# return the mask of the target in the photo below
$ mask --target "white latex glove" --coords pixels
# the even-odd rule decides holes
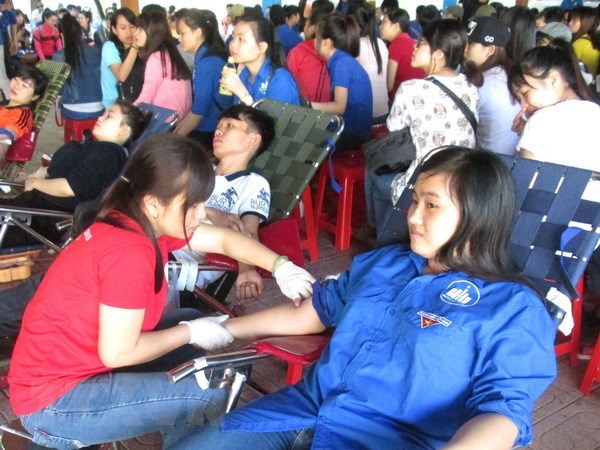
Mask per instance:
[[[200,318],[190,321],[183,321],[179,324],[186,324],[189,328],[191,337],[189,343],[199,346],[207,350],[211,350],[223,347],[233,342],[234,338],[228,330],[220,324],[230,317],[226,315]]]
[[[296,306],[300,305],[302,299],[310,297],[312,294],[312,285],[315,281],[314,277],[304,269],[297,266],[290,261],[286,261],[278,266],[273,275],[283,294],[292,300]]]

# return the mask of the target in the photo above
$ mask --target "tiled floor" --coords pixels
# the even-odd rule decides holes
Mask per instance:
[[[590,396],[584,397],[578,390],[586,363],[581,361],[577,367],[571,369],[566,359],[560,359],[559,364],[559,376],[549,389],[537,402],[534,417],[534,441],[530,448],[538,450],[585,450],[600,449],[600,383],[596,385]],[[320,233],[320,261],[316,263],[308,263],[307,268],[316,278],[339,272],[348,266],[353,255],[367,249],[364,243],[354,242],[350,251],[342,252],[335,249],[331,243],[331,236],[324,232]],[[285,372],[285,365],[278,360],[268,359],[256,362],[252,378],[268,389],[275,389],[282,386]],[[62,142],[62,133],[54,124],[51,113],[39,141],[37,153],[53,153]],[[278,291],[273,280],[266,280],[266,291],[261,299],[245,303],[246,308],[250,312],[286,301]],[[151,450],[160,448],[160,438],[156,436],[145,437],[121,443],[119,447],[134,450]],[[0,391],[0,424],[16,418],[10,408],[6,391]],[[258,395],[246,387],[240,402],[247,402]],[[7,343],[0,340],[0,354],[7,354]],[[245,344],[236,342],[236,349]],[[34,161],[39,161],[39,156],[35,156]]]

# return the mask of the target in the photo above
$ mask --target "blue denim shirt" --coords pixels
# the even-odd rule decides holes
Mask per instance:
[[[82,44],[80,48],[82,58],[77,70],[72,70],[67,81],[61,91],[61,95],[60,104],[77,104],[97,102],[102,102],[101,73],[100,65],[101,63],[101,51],[96,47]],[[55,52],[52,58],[53,61],[65,62],[65,58],[64,49]]]
[[[302,381],[232,412],[224,417],[223,428],[264,432],[315,428],[313,448],[437,448],[449,441],[461,425],[481,413],[499,413],[513,421],[519,429],[517,444],[526,445],[532,440],[531,415],[535,401],[557,375],[553,346],[555,330],[541,300],[528,287],[512,282],[488,283],[457,271],[423,276],[424,258],[397,246],[389,246],[357,257],[348,271],[324,286],[315,285],[313,304],[322,322],[336,328],[330,344]]]

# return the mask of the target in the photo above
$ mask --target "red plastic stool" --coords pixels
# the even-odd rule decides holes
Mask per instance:
[[[340,250],[349,250],[352,230],[351,225],[352,219],[355,183],[364,182],[366,162],[362,150],[353,150],[334,154],[332,160],[334,176],[343,188],[338,197],[337,218],[335,223],[328,221],[326,216],[323,212],[323,206],[326,188],[330,175],[330,161],[326,159],[319,170],[317,201],[315,215],[317,227],[321,227],[335,235],[335,247]]]
[[[82,141],[84,137],[83,134],[85,130],[92,130],[97,120],[98,119],[75,120],[64,117],[63,119],[64,123],[64,142],[67,143],[73,140],[78,142]]]
[[[303,217],[302,221],[302,214],[300,209],[300,205],[296,206],[292,212],[292,216],[298,224],[299,229],[304,229],[305,238],[300,241],[301,247],[304,250],[308,250],[310,261],[315,262],[319,260],[319,255],[317,235],[317,229],[315,220],[311,189],[310,185],[305,188],[305,189],[302,195]]]

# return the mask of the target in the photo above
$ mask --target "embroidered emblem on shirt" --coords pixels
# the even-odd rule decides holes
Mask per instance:
[[[251,199],[251,207],[255,210],[264,211],[268,216],[270,201],[270,194],[262,187],[255,199]]]
[[[459,281],[454,281],[441,293],[440,298],[445,302],[454,305],[469,307],[474,305],[480,300],[480,290],[472,283],[465,280],[457,280]]]
[[[213,194],[207,203],[207,205],[218,209],[227,212],[231,210],[233,206],[237,201],[239,196],[237,192],[234,187],[230,187],[225,191],[218,194]]]
[[[453,322],[448,319],[444,317],[428,312],[423,311],[419,311],[417,314],[421,317],[421,328],[423,329],[435,325],[444,325],[442,326],[447,327]]]
[[[260,84],[259,89],[260,92],[264,95],[268,94],[267,93],[268,85],[269,81],[268,80]]]
[[[84,235],[84,240],[87,241],[91,239],[92,238],[92,234],[89,228],[84,231],[83,237]]]

